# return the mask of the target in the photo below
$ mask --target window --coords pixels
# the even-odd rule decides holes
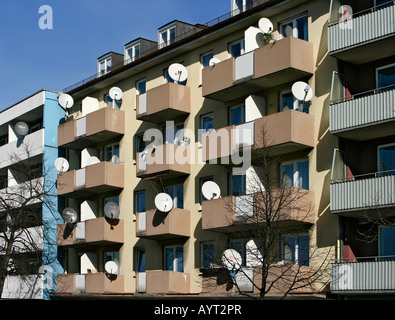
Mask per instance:
[[[30,165],[30,171],[28,176],[30,181],[31,180],[44,176],[43,175],[43,166],[42,162],[41,162],[34,164]]]
[[[140,44],[136,44],[129,47],[127,47],[125,51],[126,51],[125,60],[126,61],[129,63],[134,61],[140,57]]]
[[[161,32],[160,33],[160,39],[159,43],[161,49],[162,48],[175,42],[176,34],[176,28],[175,26]]]
[[[136,192],[135,193],[135,209],[136,213],[143,212],[147,211],[146,210],[146,196],[145,191],[138,191]]]
[[[395,89],[395,64],[391,64],[393,65],[389,65],[382,67],[376,69],[376,87],[379,88],[384,88],[387,90]]]
[[[105,264],[110,261],[114,261],[115,262],[119,265],[119,251],[106,251],[108,252],[104,252],[104,264]]]
[[[213,242],[203,242],[200,244],[201,250],[201,268],[212,268],[214,265],[214,246]]]
[[[113,202],[119,206],[119,197],[110,197],[112,198],[108,198],[104,199],[104,205],[105,205],[110,202]]]
[[[285,91],[280,92],[280,111],[286,111],[291,109],[298,110],[302,112],[309,113],[310,102],[306,102],[303,104],[293,96],[291,90],[287,90]]]
[[[136,152],[139,153],[144,151],[145,147],[145,142],[143,138],[144,136],[143,132],[142,134],[139,134],[135,136],[136,148]]]
[[[183,246],[168,246],[164,248],[164,270],[167,271],[183,272],[184,268],[183,267]]]
[[[229,125],[238,125],[244,123],[245,123],[245,105],[243,104],[235,106],[234,106],[229,109]]]
[[[136,86],[135,84],[136,90],[136,94],[139,95],[146,93],[146,81],[145,79],[141,79],[143,80],[136,81]]]
[[[206,132],[210,130],[214,129],[214,115],[215,114],[211,113],[209,114],[208,114],[201,116],[201,129],[203,129],[203,132]]]
[[[244,54],[245,50],[245,44],[244,39],[243,39],[236,41],[229,44],[229,53],[230,57],[237,57]]]
[[[112,162],[115,163],[119,163],[119,143],[114,143],[116,144],[109,145],[105,147],[104,152],[104,161]]]
[[[230,248],[237,251],[241,256],[242,258],[242,266],[246,266],[246,245],[248,241],[247,239],[240,239],[236,240],[231,240],[230,243]]]
[[[243,12],[253,7],[253,4],[254,0],[232,0],[232,4],[231,8],[232,12],[232,15],[238,14],[241,12]]]
[[[299,234],[297,235],[287,235],[283,237],[280,242],[280,259],[284,261],[284,263],[289,264],[295,264],[305,266],[309,265],[309,234]]]
[[[174,186],[170,186],[165,188],[165,192],[170,195],[170,196],[173,200],[173,207],[183,209],[183,185],[178,185]]]
[[[3,173],[0,173],[0,190],[3,189],[7,188],[8,184],[8,176],[6,171],[3,175]]]
[[[122,102],[122,100],[115,100],[115,101],[107,94],[105,94],[105,99],[106,107],[113,109],[120,109]]]
[[[290,162],[282,163],[280,167],[281,172],[280,176],[281,180],[281,187],[285,188],[288,187],[295,187],[308,190],[309,188],[309,163],[308,159],[306,160],[292,161]]]
[[[234,174],[230,173],[229,176],[229,195],[239,196],[241,195],[245,195],[246,191],[246,176],[244,175]]]
[[[145,272],[146,270],[145,262],[146,260],[146,256],[145,249],[141,248],[137,248],[136,250],[136,254],[137,268],[136,272]]]
[[[104,59],[100,61],[99,62],[99,71],[100,75],[103,75],[111,71],[111,67],[112,61],[111,57]]]
[[[2,146],[8,143],[8,134],[7,134],[0,136],[0,146]]]
[[[203,69],[209,66],[209,63],[210,61],[213,57],[213,52],[209,52],[209,53],[202,54],[201,57],[201,61],[202,69]]]
[[[382,225],[383,226],[379,226],[379,253],[380,259],[381,261],[386,260],[394,260],[395,252],[395,229],[394,227]]]
[[[32,133],[37,131],[43,128],[43,118],[41,118],[35,121],[30,122],[29,129],[29,133]]]
[[[210,181],[214,181],[213,177],[212,176],[206,177],[200,178],[200,186],[201,198],[200,196],[201,202],[205,201],[209,200],[205,198],[201,190],[202,190],[202,187],[205,182]]]
[[[389,6],[393,5],[393,1],[389,0],[376,0],[374,1],[375,9],[377,10],[382,9]]]
[[[378,146],[378,170],[380,173],[380,175],[394,175],[395,173],[395,144],[392,144],[388,145]]]
[[[283,38],[284,37],[293,36],[293,37],[308,41],[308,15],[304,15],[291,20],[289,20],[280,24],[280,32]]]

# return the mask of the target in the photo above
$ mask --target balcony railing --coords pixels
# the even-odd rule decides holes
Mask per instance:
[[[353,210],[372,209],[395,205],[395,170],[389,170],[391,171],[386,171],[348,177],[339,180],[333,180],[330,189],[330,201],[331,211],[337,212]]]
[[[303,78],[314,73],[313,45],[309,42],[298,38],[290,37],[286,37],[274,43],[267,44],[251,52],[235,58],[230,58],[212,66],[203,69],[202,76],[202,94],[205,98],[209,98],[221,101],[228,101],[248,95],[265,88],[273,87]]]
[[[365,262],[350,262],[346,260],[338,261],[334,261],[331,265],[331,276],[330,285],[332,293],[344,294],[359,293],[359,294],[384,293],[395,292],[395,256],[385,256],[381,257],[374,257],[354,258],[359,261],[362,260]]]
[[[185,273],[172,271],[146,271],[146,294],[186,294],[190,293],[190,286],[191,276],[189,273]]]
[[[191,96],[190,95],[190,88],[183,85],[172,83],[168,83],[147,91],[148,92],[137,96],[136,111],[137,119],[156,123],[165,121],[166,120],[172,120],[183,115],[186,115],[190,113]]]
[[[374,133],[375,137],[391,134],[389,127],[395,125],[391,122],[395,120],[395,90],[393,85],[386,87],[380,88],[350,96],[337,100],[331,101],[330,112],[330,131],[335,134],[342,132],[343,136],[347,134],[343,131],[353,130],[370,126],[374,126]],[[362,140],[364,135],[361,136],[361,131],[357,134]],[[376,126],[378,125],[384,125],[381,129]],[[373,138],[370,134],[369,139]],[[351,136],[352,132],[348,135]]]

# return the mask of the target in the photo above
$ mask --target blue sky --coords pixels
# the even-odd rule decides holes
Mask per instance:
[[[230,11],[230,0],[166,0],[152,0],[146,1],[124,0],[0,0],[0,60],[2,64],[0,71],[0,111],[20,101],[43,88],[59,91],[94,74],[96,70],[96,59],[105,53],[112,51],[123,53],[123,45],[139,36],[157,41],[157,29],[175,19],[194,24],[207,22]],[[43,5],[50,5],[53,11],[53,29],[42,30],[39,26],[40,13],[39,8]]]

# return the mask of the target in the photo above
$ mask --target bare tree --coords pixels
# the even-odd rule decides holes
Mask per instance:
[[[248,194],[234,197],[228,197],[224,205],[228,213],[228,225],[233,227],[231,235],[237,239],[245,239],[245,246],[239,251],[244,251],[242,255],[242,262],[233,262],[222,255],[214,255],[214,264],[220,267],[222,280],[211,281],[210,285],[213,290],[221,284],[226,284],[227,288],[236,288],[237,293],[256,299],[265,299],[269,293],[284,298],[292,292],[304,292],[315,293],[317,285],[324,286],[328,283],[329,266],[331,250],[318,248],[309,236],[300,239],[306,243],[299,243],[298,252],[293,251],[298,244],[291,241],[285,235],[308,234],[315,235],[315,219],[314,200],[308,190],[304,190],[301,186],[289,186],[286,173],[279,175],[279,158],[276,154],[271,139],[266,133],[264,128],[260,128],[262,134],[259,149],[252,153],[256,155],[252,162],[256,169],[254,174],[249,176],[247,183]],[[223,234],[216,237],[222,239],[225,247],[231,239]],[[226,271],[225,267],[234,264],[234,270]],[[221,248],[216,252],[222,252],[226,248]],[[278,243],[283,243],[282,249]]]
[[[56,243],[53,236],[56,232],[56,226],[57,208],[55,200],[57,196],[56,189],[56,184],[47,183],[44,181],[51,181],[49,171],[46,166],[42,154],[34,156],[28,145],[22,143],[18,148],[18,153],[9,155],[10,164],[5,175],[7,180],[3,180],[2,188],[0,192],[0,292],[2,294],[7,277],[17,276],[21,283],[20,288],[22,294],[27,298],[35,297],[36,290],[41,290],[41,286],[36,286],[39,270],[45,260],[50,265]],[[52,218],[43,219],[42,211],[45,207],[52,214]],[[47,252],[43,251],[44,246],[52,246]],[[47,253],[49,257],[44,257]],[[52,278],[47,280],[52,282]]]

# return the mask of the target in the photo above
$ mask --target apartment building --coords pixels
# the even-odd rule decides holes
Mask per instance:
[[[358,246],[355,235],[363,209],[358,191],[342,185],[358,183],[358,177],[373,172],[385,182],[366,185],[366,191],[373,186],[394,187],[388,172],[393,169],[393,116],[391,90],[381,90],[382,86],[391,86],[391,29],[377,27],[379,40],[352,38],[338,24],[340,4],[321,0],[265,1],[231,0],[231,12],[207,23],[194,25],[176,20],[158,28],[158,42],[140,38],[130,41],[122,49],[125,55],[110,53],[98,58],[98,73],[64,90],[75,102],[65,123],[58,127],[58,147],[66,148],[70,171],[58,175],[58,195],[66,198],[66,206],[78,212],[78,222],[73,225],[65,223],[58,226],[57,245],[65,250],[65,273],[58,276],[57,298],[118,295],[129,296],[233,296],[238,289],[221,280],[221,267],[214,258],[230,248],[240,252],[244,273],[251,281],[235,277],[241,290],[258,295],[259,263],[247,253],[250,246],[258,247],[257,226],[247,222],[241,230],[239,204],[243,199],[257,199],[254,181],[261,170],[257,159],[267,147],[277,160],[271,171],[277,186],[304,193],[310,208],[308,212],[293,210],[279,230],[273,250],[277,259],[276,265],[316,271],[324,263],[319,257],[325,256],[329,270],[319,282],[292,291],[289,295],[310,296],[343,293],[334,286],[340,282],[338,275],[345,259],[382,254],[373,244]],[[349,119],[348,104],[356,108],[359,100],[361,108],[371,108],[370,104],[379,105],[383,119],[356,116]],[[210,147],[213,140],[206,137],[214,132],[235,132],[238,137],[224,148]],[[295,98],[291,89],[296,81],[304,81],[313,91],[312,100],[305,104]],[[250,163],[237,174],[234,169],[240,165],[237,156],[241,144],[251,151]],[[202,184],[214,180],[222,196],[207,200],[202,193]],[[159,211],[155,199],[162,192],[172,197],[172,210],[166,213]],[[261,18],[269,18],[273,26],[270,38],[265,40],[258,29]],[[186,68],[187,78],[177,82],[168,69],[176,63]],[[355,12],[380,5],[371,1],[349,2]],[[393,3],[377,10],[393,22]],[[104,209],[110,203],[119,209],[119,216],[110,218]],[[115,87],[122,90],[122,99],[113,100],[110,90]],[[260,139],[261,127],[271,140],[264,145]],[[393,203],[389,195],[379,207],[391,207]],[[273,288],[267,295],[281,295],[281,288]],[[354,196],[360,203],[350,208],[349,203]],[[373,47],[379,41],[386,49],[377,50]],[[190,161],[170,161],[187,155]],[[110,261],[116,270],[111,272],[106,267]],[[374,73],[383,83],[376,86]],[[383,234],[388,235],[393,231],[386,228]],[[367,12],[369,19],[376,11]],[[352,17],[355,29],[359,24]],[[375,180],[362,178],[363,183]]]
[[[64,118],[65,111],[58,103],[59,93],[43,89],[20,102],[0,112],[0,193],[1,203],[0,208],[1,242],[0,259],[8,265],[7,273],[1,298],[6,299],[49,299],[49,294],[56,291],[56,277],[58,273],[63,273],[61,248],[56,246],[56,226],[63,221],[59,213],[62,203],[56,193],[56,184],[57,172],[54,166],[54,162],[61,152],[57,146],[57,127]],[[20,229],[13,231],[15,225],[19,225]],[[9,247],[13,253],[8,252]],[[11,254],[11,260],[7,257]]]
[[[393,261],[395,252],[393,223],[395,191],[394,185],[395,163],[394,89],[395,79],[395,65],[394,24],[395,7],[393,1],[380,1],[346,1],[343,8],[348,20],[338,20],[337,12],[339,7],[334,0],[328,28],[328,53],[337,59],[339,68],[334,74],[330,102],[330,133],[339,138],[339,148],[335,150],[330,190],[331,198],[331,211],[339,216],[340,230],[339,238],[343,253],[332,267],[332,291],[346,297],[360,295],[394,294]],[[369,30],[364,28],[369,25]]]

